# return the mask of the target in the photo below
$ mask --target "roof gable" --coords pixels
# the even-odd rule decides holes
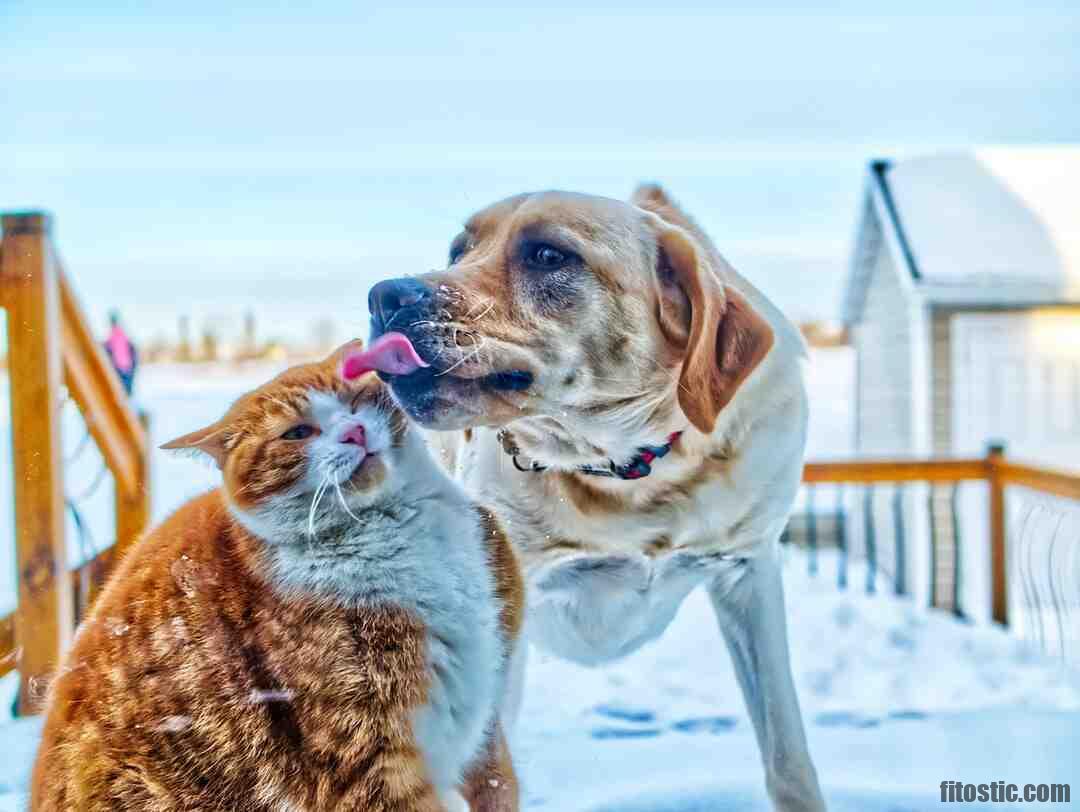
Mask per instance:
[[[885,248],[894,251],[897,268],[917,295],[928,301],[964,305],[997,306],[1080,302],[1080,206],[1076,203],[1080,186],[1080,148],[1054,148],[995,150],[933,155],[893,163],[878,161],[870,165],[844,307],[844,321],[850,324],[859,320],[876,253]]]

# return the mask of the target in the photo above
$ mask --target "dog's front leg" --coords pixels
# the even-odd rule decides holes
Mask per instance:
[[[724,637],[733,660],[736,672],[755,731],[764,764],[768,792],[776,809],[786,812],[819,812],[826,809],[809,752],[790,668],[783,592],[777,557],[778,551],[774,542],[760,557],[742,559],[731,571],[720,574],[709,587],[710,596]]]

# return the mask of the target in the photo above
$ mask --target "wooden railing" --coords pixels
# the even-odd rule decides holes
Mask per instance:
[[[803,480],[809,486],[824,484],[866,486],[881,484],[901,485],[925,482],[931,489],[940,485],[952,485],[953,532],[958,533],[955,502],[957,486],[962,482],[981,481],[988,485],[988,518],[991,577],[991,616],[998,623],[1009,624],[1009,613],[1006,502],[1007,489],[1012,486],[1071,501],[1080,507],[1080,475],[1011,462],[1005,456],[1003,446],[990,445],[985,457],[965,459],[872,460],[810,462],[805,466]],[[903,511],[897,506],[894,512],[902,538]],[[867,516],[868,533],[873,536],[872,517]],[[896,564],[902,578],[905,561],[900,561]],[[936,547],[937,541],[931,531],[931,544]],[[842,521],[836,535],[843,536]],[[931,583],[932,593],[940,585]]]
[[[148,446],[145,428],[130,406],[121,384],[83,315],[51,242],[49,216],[36,212],[3,215],[0,248],[0,305],[6,310],[11,411],[18,602],[15,614],[0,618],[0,675],[17,667],[20,673],[20,712],[34,712],[43,685],[62,657],[78,620],[75,606],[89,604],[117,557],[144,532],[150,517]],[[60,411],[67,394],[77,406],[115,482],[115,544],[69,575],[65,533],[65,500]]]

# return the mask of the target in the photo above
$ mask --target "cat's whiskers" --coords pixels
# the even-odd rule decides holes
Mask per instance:
[[[308,516],[308,537],[315,537],[315,526],[314,528],[315,516],[321,499],[331,481],[331,475],[329,471],[324,475],[323,480],[317,488],[313,496]]]
[[[358,522],[360,521],[359,517],[355,515],[349,507],[345,499],[340,483],[334,481],[334,487],[342,508],[353,520]]]

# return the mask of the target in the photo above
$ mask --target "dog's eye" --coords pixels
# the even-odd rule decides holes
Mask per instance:
[[[544,270],[555,270],[566,266],[570,261],[570,255],[548,244],[542,243],[528,245],[524,254],[526,263],[533,267]]]
[[[298,441],[306,439],[312,436],[317,431],[313,426],[305,424],[300,424],[289,429],[280,436],[280,439],[290,441]]]

